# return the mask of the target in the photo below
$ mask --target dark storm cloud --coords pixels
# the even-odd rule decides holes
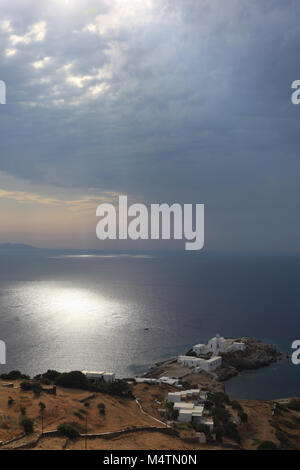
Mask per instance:
[[[264,0],[230,0],[224,1],[174,0],[132,1],[126,9],[123,1],[89,2],[38,2],[10,1],[1,2],[0,15],[3,20],[0,36],[2,48],[0,60],[1,79],[6,80],[8,91],[8,104],[1,108],[1,143],[0,170],[28,180],[66,187],[95,188],[120,191],[148,201],[160,200],[184,202],[202,202],[206,204],[208,233],[216,247],[224,245],[258,248],[267,244],[276,248],[282,242],[297,248],[299,199],[298,178],[300,167],[298,155],[300,109],[290,103],[291,81],[300,78],[300,71],[297,62],[300,40],[298,22],[300,6],[298,1]]]

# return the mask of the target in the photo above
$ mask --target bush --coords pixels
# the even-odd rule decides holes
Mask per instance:
[[[74,412],[74,415],[81,420],[85,419],[83,417],[80,413],[81,412]]]
[[[214,393],[211,397],[211,399],[215,404],[216,406],[219,405],[226,403],[227,405],[229,402],[229,398],[227,394],[223,392],[216,392],[218,393]]]
[[[223,430],[221,426],[217,426],[215,429],[215,433],[216,439],[218,442],[222,443],[223,439]]]
[[[230,418],[230,414],[228,410],[222,405],[218,405],[220,406],[215,407],[212,412],[214,419],[216,423],[220,422],[222,423],[226,423],[228,422]]]
[[[106,394],[125,397],[129,398],[133,398],[133,396],[130,385],[124,380],[116,380],[113,382],[105,382],[95,385],[89,382],[89,381],[83,373],[79,371],[72,371],[67,373],[63,373],[58,376],[55,381],[56,385],[69,388],[74,388],[104,393]]]
[[[233,402],[232,400],[230,404],[232,408],[232,409],[237,410],[242,412],[243,410],[243,409],[239,402],[235,400],[233,400]]]
[[[206,424],[192,422],[192,426],[195,431],[198,432],[202,432],[206,435],[209,434],[210,431],[209,426],[205,425]]]
[[[86,377],[82,372],[78,371],[72,371],[68,373],[63,373],[58,376],[55,380],[56,385],[58,385],[63,387],[72,388],[87,389],[89,388],[89,384]]]
[[[98,406],[99,412],[99,413],[104,415],[105,413],[105,405],[102,403],[100,403],[96,406]]]
[[[34,424],[32,419],[26,418],[22,418],[20,422],[21,426],[23,426],[25,434],[29,434],[33,433],[34,428]]]
[[[45,379],[50,381],[51,382],[55,382],[57,379],[61,374],[61,373],[55,370],[47,370],[47,372],[43,374],[42,373],[41,379]]]
[[[242,423],[247,423],[248,421],[248,417],[247,413],[243,412],[239,412],[238,415],[240,418]]]
[[[290,447],[291,444],[288,438],[281,430],[277,430],[275,435],[280,442],[282,447]]]
[[[21,381],[20,387],[22,391],[28,391],[32,389],[32,384],[30,382],[26,381],[22,382]]]
[[[296,411],[300,411],[300,399],[293,399],[293,401],[292,399],[288,405],[287,404],[288,408],[289,408]]]
[[[18,370],[14,370],[10,372],[6,374],[6,373],[0,375],[0,379],[1,378],[5,380],[16,380],[21,379],[28,380],[31,378],[27,375],[23,374],[19,371]]]
[[[38,395],[39,394],[42,392],[42,388],[40,384],[38,382],[34,382],[31,387],[33,392]]]
[[[125,397],[129,398],[133,398],[133,396],[130,385],[124,380],[115,380],[114,382],[108,383],[104,382],[96,386],[96,390],[106,394]]]
[[[9,395],[8,402],[8,406],[10,406],[14,404],[15,403],[14,399],[10,396]]]
[[[57,429],[60,434],[71,439],[74,439],[80,436],[80,434],[78,430],[73,426],[72,425],[67,423],[63,423],[58,426]]]
[[[39,402],[40,411],[43,413],[46,407],[45,403],[41,402]]]
[[[257,450],[276,450],[278,449],[275,443],[271,441],[263,441],[257,448]]]
[[[236,424],[232,422],[228,422],[223,426],[224,436],[228,437],[228,438],[233,440],[237,442],[238,443],[240,443],[240,437]]]

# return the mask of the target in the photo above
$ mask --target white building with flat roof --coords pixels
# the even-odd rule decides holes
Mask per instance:
[[[173,403],[173,410],[178,411],[178,421],[183,422],[191,422],[202,423],[205,419],[207,422],[208,418],[203,416],[204,408],[205,401],[207,397],[207,391],[201,391],[197,389],[184,390],[186,391],[171,392],[168,394],[167,401],[169,403]]]
[[[222,364],[222,358],[219,356],[210,358],[208,360],[191,356],[178,356],[177,362],[182,364],[188,367],[197,369],[197,372],[201,371],[199,370],[204,370],[208,372],[212,372],[213,371]]]
[[[109,383],[113,382],[115,379],[115,374],[111,372],[99,371],[95,371],[83,370],[82,372],[87,378],[87,379],[92,381],[97,384],[98,383],[104,382]]]
[[[141,378],[139,377],[135,377],[134,379],[136,383],[140,383],[153,384],[157,384],[159,383],[158,379],[153,378],[141,377]]]
[[[190,368],[200,366],[204,361],[205,363],[205,359],[199,358],[193,356],[189,356],[182,355],[178,356],[177,362],[182,364]]]
[[[179,384],[179,379],[177,378],[173,378],[165,376],[158,378],[159,382],[159,383],[174,386],[178,386]]]
[[[220,356],[215,356],[217,357],[213,357],[205,361],[198,367],[196,369],[197,372],[204,370],[208,372],[211,372],[215,370],[222,365],[222,357]]]
[[[178,409],[179,413],[178,414],[178,421],[183,422],[192,422],[201,423],[201,422],[203,418],[203,413],[204,407],[200,405],[193,405],[190,407],[182,407]],[[174,407],[175,409],[175,404]]]

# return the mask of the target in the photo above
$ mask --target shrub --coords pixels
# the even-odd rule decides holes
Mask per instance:
[[[98,405],[99,413],[104,415],[106,410],[105,409],[105,405],[103,403],[99,403]]]
[[[72,371],[68,373],[63,373],[58,376],[55,380],[56,385],[62,386],[63,387],[72,388],[87,389],[89,388],[89,384],[87,380],[85,375],[82,372],[78,371]]]
[[[277,450],[277,447],[275,443],[271,441],[263,441],[257,448],[257,450]]]
[[[228,422],[230,418],[230,414],[228,410],[222,405],[218,405],[220,406],[215,407],[212,412],[214,419],[217,422],[226,423]]]
[[[73,426],[72,425],[67,423],[63,423],[58,426],[57,429],[60,434],[71,439],[74,439],[80,436],[80,434],[78,430]]]
[[[296,411],[300,411],[300,399],[293,399],[293,401],[292,399],[288,405],[287,404],[288,408],[289,408]]]
[[[24,431],[26,434],[30,434],[33,433],[34,428],[33,424],[34,424],[32,419],[26,418],[22,418],[20,422],[21,426],[23,426],[24,430]]]
[[[35,383],[32,383],[31,387],[33,392],[38,395],[39,394],[42,392],[42,388],[40,384],[37,382],[33,382]]]
[[[282,447],[290,447],[291,444],[288,438],[281,430],[277,430],[275,435],[280,442]]]
[[[81,412],[74,412],[74,415],[81,420],[85,419],[83,417],[80,413]]]
[[[215,433],[216,439],[218,442],[222,443],[223,439],[223,430],[221,426],[217,426],[215,429]]]
[[[69,388],[75,388],[92,391],[96,391],[107,394],[112,395],[125,397],[129,398],[133,398],[131,388],[127,381],[123,380],[116,380],[113,382],[108,383],[104,382],[97,385],[91,384],[83,373],[79,371],[72,371],[67,373],[63,373],[58,376],[55,381],[56,385]]]
[[[231,439],[237,442],[238,443],[240,443],[240,437],[236,424],[232,422],[227,422],[223,427],[224,435],[230,439]]]
[[[10,406],[14,404],[15,403],[14,399],[10,396],[9,395],[8,402],[8,406]]]
[[[232,408],[232,409],[237,410],[242,412],[243,410],[243,409],[239,402],[235,400],[234,400],[230,402],[230,404]]]
[[[6,374],[6,373],[0,375],[0,379],[1,378],[5,380],[16,380],[21,379],[28,380],[31,378],[27,375],[23,374],[19,371],[18,370],[14,370],[10,372]]]
[[[24,416],[26,415],[26,407],[22,406],[21,407],[21,415]]]
[[[248,421],[248,414],[244,412],[239,412],[238,415],[240,418],[242,423],[247,423]]]
[[[55,370],[47,370],[47,372],[43,374],[42,374],[41,378],[43,379],[50,380],[48,381],[53,382],[57,380],[57,379],[61,374],[61,373]]]
[[[46,406],[43,402],[39,402],[39,405],[41,412],[45,412],[44,411],[46,407]]]
[[[125,397],[129,398],[133,398],[133,396],[130,385],[124,380],[116,380],[113,382],[108,383],[104,382],[96,386],[96,390],[106,394]]]
[[[219,405],[226,403],[229,403],[229,398],[227,394],[223,392],[219,392],[215,393],[211,396],[211,400],[215,403],[216,406]]]
[[[193,429],[197,432],[202,432],[207,435],[210,431],[209,426],[205,425],[206,424],[192,422],[192,425]]]
[[[22,383],[21,381],[20,387],[22,391],[28,391],[32,389],[32,385],[31,383],[27,381],[23,381]]]

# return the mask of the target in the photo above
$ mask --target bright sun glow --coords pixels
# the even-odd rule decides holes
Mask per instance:
[[[76,289],[70,288],[57,289],[57,290],[52,298],[51,305],[58,311],[65,314],[73,316],[76,315],[84,315],[96,312],[101,314],[105,313],[105,307],[107,303],[102,299],[100,300],[99,298],[88,292]]]
[[[92,328],[95,323],[104,325],[115,323],[119,324],[126,320],[126,307],[115,300],[107,297],[98,292],[94,292],[86,288],[79,288],[50,282],[29,284],[25,285],[16,290],[15,295],[15,300],[19,305],[26,305],[29,315],[39,318],[44,318],[51,325],[56,324],[56,328],[62,328],[70,331],[74,331],[83,328],[86,330]]]

